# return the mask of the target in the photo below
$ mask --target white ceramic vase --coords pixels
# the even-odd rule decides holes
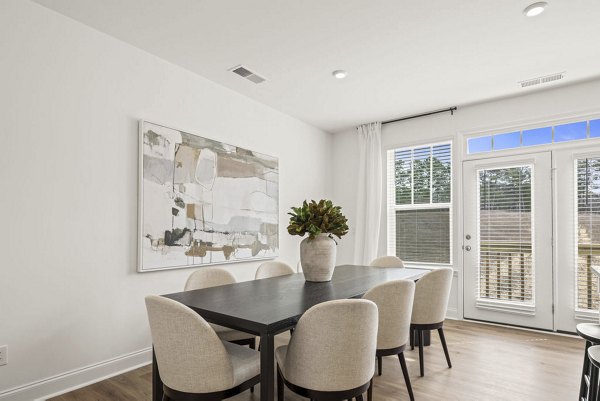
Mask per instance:
[[[327,234],[318,234],[314,239],[306,238],[300,242],[300,256],[302,268],[306,281],[317,282],[325,282],[331,280],[335,266],[336,256],[336,242]]]

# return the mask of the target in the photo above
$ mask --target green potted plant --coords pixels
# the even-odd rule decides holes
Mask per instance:
[[[340,206],[336,206],[329,200],[321,200],[317,203],[313,200],[309,203],[305,200],[301,207],[292,207],[292,212],[288,213],[291,217],[287,230],[290,235],[309,236],[300,243],[300,259],[304,275],[306,280],[318,282],[330,281],[334,270],[336,257],[336,243],[332,236],[340,238],[348,233],[347,218],[342,214]]]

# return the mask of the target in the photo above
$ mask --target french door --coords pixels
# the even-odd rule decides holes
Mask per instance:
[[[550,151],[531,154],[464,161],[463,166],[463,204],[464,232],[463,245],[464,267],[464,318],[553,330],[553,254],[552,159]]]
[[[588,146],[583,148],[562,149],[554,152],[555,170],[555,196],[557,208],[556,219],[556,242],[557,246],[556,265],[556,330],[574,333],[576,324],[587,321],[598,322],[599,297],[598,292],[598,280],[589,267],[600,267],[600,147]]]

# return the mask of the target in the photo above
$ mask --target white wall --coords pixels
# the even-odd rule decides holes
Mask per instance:
[[[449,316],[462,317],[462,280],[461,187],[460,181],[463,152],[463,135],[488,129],[499,129],[521,124],[536,123],[574,116],[600,112],[600,80],[591,81],[528,94],[519,97],[509,98],[459,108],[455,115],[442,114],[384,125],[382,131],[382,152],[388,149],[449,139],[453,141],[453,170],[454,221],[453,242],[455,277],[448,312]],[[356,186],[355,178],[358,173],[358,146],[355,129],[334,134],[334,168],[333,172],[334,194],[333,200],[342,205],[349,215],[351,231],[338,248],[338,263],[352,263],[354,238],[353,223],[356,217]],[[380,239],[379,254],[384,255],[387,249],[386,217],[384,212]],[[383,211],[388,207],[383,204]]]
[[[136,274],[137,214],[137,122],[141,117],[280,158],[280,207],[281,259],[295,265],[299,257],[299,239],[286,234],[286,210],[306,198],[330,197],[331,135],[242,96],[140,50],[30,2],[19,0],[0,1],[0,133],[2,141],[0,163],[0,220],[3,226],[0,235],[0,345],[9,345],[9,364],[0,368],[0,399],[33,399],[49,391],[55,391],[148,361],[150,342],[143,299],[145,295],[180,291],[190,269]],[[239,280],[252,279],[257,262],[227,265]],[[7,391],[25,385],[24,391]],[[40,380],[39,386],[26,386]]]

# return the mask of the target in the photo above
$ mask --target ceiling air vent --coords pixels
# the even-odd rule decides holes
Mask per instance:
[[[253,72],[241,65],[229,69],[232,71],[232,72],[256,84],[262,83],[266,79]]]
[[[562,73],[558,73],[546,76],[529,79],[524,81],[520,81],[519,83],[522,88],[524,88],[547,83],[559,80],[564,78],[565,72],[560,72]]]

